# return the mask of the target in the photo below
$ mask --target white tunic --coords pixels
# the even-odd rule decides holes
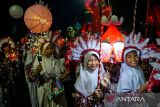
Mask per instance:
[[[130,91],[132,92],[135,92],[139,89],[142,84],[144,84],[144,75],[142,69],[139,67],[134,68],[129,66],[125,63],[122,63],[122,65],[120,71],[120,77],[118,82],[117,91],[118,92],[123,92],[121,93]]]

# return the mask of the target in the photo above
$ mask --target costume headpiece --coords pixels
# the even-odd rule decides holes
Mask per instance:
[[[83,56],[87,53],[92,51],[99,54],[100,52],[100,41],[93,36],[89,36],[87,40],[85,40],[81,37],[78,38],[78,41],[75,47],[76,48],[72,48],[72,54],[71,52],[72,56],[71,54],[71,60],[76,60],[80,61]]]
[[[8,38],[4,38],[0,40],[0,46],[1,48],[4,43],[9,43],[11,47],[11,48],[15,48],[15,44],[11,39],[10,37],[6,37]]]
[[[124,47],[125,45],[123,52],[123,61],[127,53],[134,50],[137,51],[138,56],[142,59],[145,58],[149,58],[149,48],[147,46],[148,41],[149,43],[149,38],[145,39],[142,39],[141,37],[141,33],[138,33],[137,35],[132,32],[131,32],[128,37],[125,38],[125,40]]]
[[[153,69],[159,70],[160,72],[160,50],[156,49],[157,50],[152,50],[149,52],[151,60],[153,58],[154,59],[156,60],[150,61],[150,65],[154,68]]]

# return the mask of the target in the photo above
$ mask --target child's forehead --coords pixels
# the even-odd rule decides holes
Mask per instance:
[[[129,52],[125,55],[129,55],[134,54],[138,55],[136,50],[133,50]]]
[[[91,54],[89,58],[93,58],[93,57],[98,59],[98,56],[94,54]]]

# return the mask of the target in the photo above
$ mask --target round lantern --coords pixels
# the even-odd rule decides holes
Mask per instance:
[[[12,17],[16,19],[21,18],[23,14],[23,10],[21,6],[17,5],[12,5],[9,9],[9,13]]]
[[[52,22],[52,15],[49,9],[46,7],[42,5],[41,5],[38,4],[34,5],[28,8],[25,13],[24,16],[24,20],[25,24],[29,30],[33,31],[31,32],[39,33],[48,31],[51,26]]]

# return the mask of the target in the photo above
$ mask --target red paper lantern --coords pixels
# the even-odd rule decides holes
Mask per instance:
[[[64,47],[65,43],[65,39],[64,38],[60,38],[56,40],[58,46],[60,47]]]
[[[51,26],[52,22],[52,15],[49,9],[46,7],[42,5],[36,4],[37,5],[30,6],[26,11],[24,15],[24,20],[25,24],[29,30],[30,30],[36,33],[39,33],[48,31]]]

